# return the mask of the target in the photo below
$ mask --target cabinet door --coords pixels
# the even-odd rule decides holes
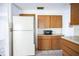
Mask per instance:
[[[38,28],[49,28],[50,26],[50,16],[44,15],[38,15]]]
[[[51,16],[51,28],[62,28],[62,16],[60,15],[56,16]]]
[[[69,41],[65,39],[62,39],[62,47],[61,47],[63,51],[64,56],[68,56],[66,55],[71,56],[79,56],[79,45],[73,42]]]
[[[51,49],[54,50],[59,50],[60,48],[60,37],[58,36],[52,36],[51,41],[52,42],[51,45]]]
[[[71,6],[71,25],[79,25],[79,3],[72,3]]]
[[[38,39],[38,50],[50,50],[51,48],[51,37],[49,36],[39,36]]]

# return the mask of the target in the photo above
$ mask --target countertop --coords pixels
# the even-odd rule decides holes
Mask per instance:
[[[74,43],[79,44],[79,36],[66,36],[64,37],[63,35],[62,39],[63,38]]]
[[[50,35],[38,34],[38,36],[62,36],[64,35],[54,34]]]
[[[79,36],[66,36],[57,34],[47,35],[42,34],[38,34],[38,36],[61,36],[61,38],[65,38],[63,39],[70,41],[74,43],[79,44]]]

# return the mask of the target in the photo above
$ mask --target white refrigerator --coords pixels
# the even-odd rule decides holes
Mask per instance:
[[[22,56],[35,55],[35,50],[34,37],[34,28],[35,30],[34,26],[35,22],[33,21],[35,21],[34,16],[13,16],[13,55],[16,56]]]

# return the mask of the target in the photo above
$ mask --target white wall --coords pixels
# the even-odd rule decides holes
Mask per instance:
[[[19,7],[14,4],[13,3],[11,9],[12,7],[11,11],[12,9],[12,16],[16,16],[20,14],[21,10]]]
[[[74,34],[75,36],[79,36],[79,25],[75,25],[73,26],[74,28]]]
[[[30,14],[28,13],[33,14],[31,13],[36,14],[36,29],[38,25],[37,22],[38,24],[37,15],[62,15],[64,13],[59,11],[61,10],[23,10],[22,14],[23,13]],[[38,31],[37,29],[36,34],[41,33],[42,33],[44,29],[42,29]],[[54,30],[53,28],[52,30]],[[57,11],[58,11],[58,12],[57,13]],[[60,30],[59,31],[60,33]]]
[[[9,30],[8,19],[9,19],[8,15],[9,11],[8,12],[9,8],[9,4],[4,3],[6,4],[2,3],[0,3],[0,54],[4,56],[6,55],[7,57],[9,54]]]
[[[72,27],[71,28],[69,23],[70,21],[70,5],[68,4],[61,4],[63,5],[59,4],[61,5],[56,6],[58,5],[55,6],[51,5],[50,8],[51,6],[51,10],[47,9],[43,10],[39,10],[35,9],[36,10],[30,10],[29,8],[29,11],[27,7],[27,10],[23,10],[23,12],[21,13],[32,14],[32,13],[35,14],[37,15],[35,16],[40,15],[62,15],[63,19],[63,23],[62,34],[64,34],[66,36],[73,36],[74,35],[73,31],[74,33],[74,29]],[[49,6],[44,6],[47,8]],[[36,17],[36,21],[39,21],[37,19]],[[54,7],[54,8],[53,9],[53,7]],[[37,25],[36,24],[36,26],[37,26]]]
[[[48,28],[44,29],[38,29],[37,35],[38,34],[44,34],[44,30],[52,30],[52,33],[55,35],[62,35],[62,29],[60,28]]]
[[[63,18],[63,29],[62,34],[63,32],[64,36],[74,36],[74,29],[71,25],[70,27],[70,22],[71,16],[70,18],[71,14],[71,6],[69,5],[67,5],[66,8],[62,8],[64,9],[63,13],[64,11]]]

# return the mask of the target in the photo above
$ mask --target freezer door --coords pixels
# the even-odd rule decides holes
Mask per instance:
[[[13,30],[34,30],[34,16],[13,16]]]
[[[13,55],[16,56],[24,56],[31,55],[35,55],[35,50],[34,37],[32,33],[34,31],[13,31]]]

